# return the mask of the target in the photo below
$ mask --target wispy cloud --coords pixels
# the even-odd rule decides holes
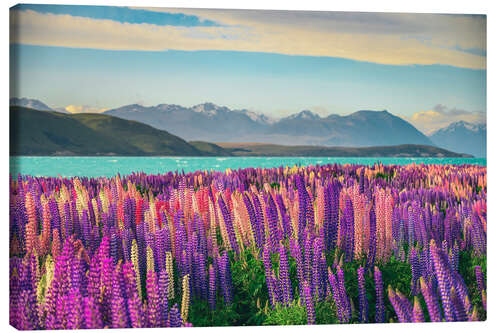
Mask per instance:
[[[177,26],[218,26],[216,22],[209,20],[201,19],[194,15],[186,15],[182,13],[172,13],[143,9],[112,6],[96,6],[74,5],[31,4],[20,4],[14,7],[14,10],[26,11],[29,10],[44,14],[70,15],[77,17],[83,17],[95,19],[104,19],[116,21],[123,23],[130,23],[137,24],[148,23],[162,26],[166,25]]]
[[[439,129],[445,127],[454,122],[463,120],[472,123],[486,123],[486,112],[476,111],[470,111],[454,108],[449,108],[446,106],[439,104],[430,109],[417,112],[409,117],[403,117],[414,125],[418,129],[426,134],[430,134]]]
[[[485,69],[486,65],[486,20],[484,16],[443,15],[435,14],[397,14],[275,11],[188,9],[134,8],[129,10],[160,12],[196,17],[201,22],[214,22],[219,26],[181,26],[159,25],[152,21],[141,23],[120,22],[112,19],[98,19],[64,14],[42,13],[31,10],[11,10],[11,43],[116,50],[144,50],[153,51],[173,49],[184,50],[223,50],[276,53],[291,55],[323,56],[347,58],[360,61],[397,65],[422,64],[444,64],[463,68]],[[465,52],[468,50],[479,50],[474,52]]]
[[[64,110],[70,113],[101,113],[106,111],[110,109],[108,108],[100,108],[94,107],[87,105],[69,105],[65,107],[64,106]]]

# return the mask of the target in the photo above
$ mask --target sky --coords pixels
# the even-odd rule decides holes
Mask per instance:
[[[278,118],[309,109],[323,116],[333,113],[347,114],[360,110],[386,110],[409,121],[426,134],[455,121],[486,122],[486,17],[481,15],[413,14],[338,12],[189,9],[54,5],[19,5],[11,8],[10,19],[11,97],[37,98],[53,108],[63,108],[71,112],[98,112],[133,103],[152,105],[164,103],[188,106],[209,102],[235,109],[244,108]]]

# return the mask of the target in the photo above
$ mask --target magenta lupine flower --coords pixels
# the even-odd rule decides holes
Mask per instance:
[[[375,265],[374,272],[375,285],[376,293],[376,312],[375,319],[376,317],[376,322],[379,323],[385,322],[385,311],[383,295],[383,286],[382,275],[378,267],[376,266]]]
[[[80,293],[78,289],[72,288],[69,293],[65,297],[64,305],[65,314],[64,316],[66,323],[62,326],[66,329],[78,329],[82,328],[83,320],[82,311],[83,313],[82,304],[82,298]]]
[[[139,328],[144,327],[143,310],[141,301],[137,293],[135,293],[130,297],[129,297],[127,303],[128,301],[129,316],[130,318],[131,326],[135,328]]]
[[[159,295],[157,279],[155,272],[150,270],[147,274],[146,282],[147,298],[147,317],[148,327],[160,327],[161,321],[160,323],[161,317],[159,299]]]
[[[359,306],[359,318],[360,322],[364,323],[368,322],[368,303],[366,294],[365,281],[365,271],[363,266],[360,266],[357,271],[358,280],[358,284]]]
[[[303,284],[304,293],[303,298],[303,303],[305,303],[306,307],[308,321],[308,325],[312,325],[315,324],[315,310],[313,301],[312,296],[311,289],[306,279],[302,282]]]

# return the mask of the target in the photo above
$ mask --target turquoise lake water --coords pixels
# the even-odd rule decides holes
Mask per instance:
[[[228,168],[234,169],[252,167],[270,168],[285,165],[291,166],[296,165],[337,164],[357,164],[372,165],[378,162],[385,164],[395,164],[404,165],[413,163],[436,164],[472,164],[486,166],[486,158],[355,158],[333,157],[10,157],[10,173],[14,176],[18,173],[36,176],[54,176],[71,177],[75,176],[98,177],[111,177],[118,173],[124,175],[140,171],[150,174],[159,174],[179,170],[187,172],[198,170],[218,170],[223,171]]]

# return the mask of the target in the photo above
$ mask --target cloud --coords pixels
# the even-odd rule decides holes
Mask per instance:
[[[472,123],[486,123],[486,112],[476,111],[470,111],[454,108],[449,108],[441,104],[438,104],[431,109],[417,112],[409,117],[403,117],[421,131],[426,134],[430,134],[439,129],[445,127],[454,122],[463,120]]]
[[[11,43],[51,46],[116,50],[130,50],[159,51],[171,49],[184,50],[223,50],[276,53],[294,55],[338,57],[383,64],[400,65],[418,64],[422,65],[443,64],[465,68],[486,69],[486,57],[479,52],[467,52],[463,50],[486,50],[486,21],[484,16],[443,15],[435,14],[398,14],[278,11],[186,9],[150,8],[147,10],[194,15],[201,19],[216,22],[221,26],[163,26],[145,23],[135,24],[111,20],[36,12],[31,10],[11,10]]]
[[[69,105],[65,107],[64,106],[64,110],[70,113],[101,113],[106,111],[110,109],[108,108],[101,108],[93,107],[86,105]]]

